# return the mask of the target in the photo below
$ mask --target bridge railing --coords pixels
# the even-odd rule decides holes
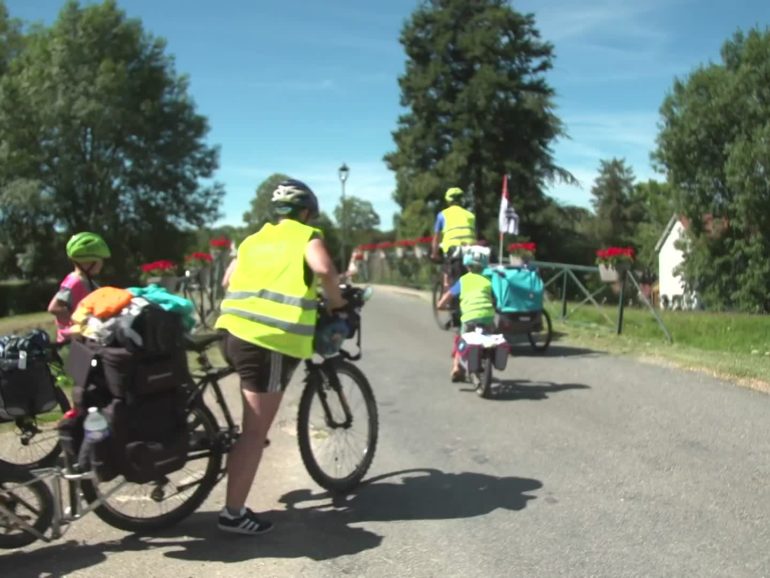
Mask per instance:
[[[543,276],[546,300],[561,302],[559,319],[566,321],[582,307],[590,303],[611,326],[615,326],[617,334],[621,334],[623,329],[624,313],[630,294],[653,316],[668,342],[673,342],[671,334],[651,303],[633,271],[620,271],[618,281],[613,283],[598,282],[599,268],[595,266],[578,265],[543,261],[532,261],[530,265],[538,268]],[[429,259],[431,237],[418,239],[365,245],[354,248],[348,273],[355,281],[367,283],[383,283],[430,290],[438,277],[439,267]],[[598,300],[603,295],[609,292],[618,302],[616,319],[612,321]]]

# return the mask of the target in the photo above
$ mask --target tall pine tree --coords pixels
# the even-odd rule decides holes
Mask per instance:
[[[488,238],[496,236],[502,174],[510,174],[509,192],[514,205],[523,217],[522,233],[534,239],[548,238],[549,221],[536,216],[551,204],[542,190],[556,179],[574,182],[572,175],[555,164],[551,148],[554,141],[564,135],[562,124],[554,113],[553,92],[544,75],[552,67],[553,46],[541,39],[532,14],[519,14],[504,0],[426,0],[414,13],[403,29],[400,39],[407,56],[406,71],[400,78],[401,104],[409,110],[400,117],[394,135],[396,150],[385,157],[388,167],[396,173],[397,186],[394,197],[403,210],[399,226],[405,230],[417,231],[429,229],[431,225],[405,222],[412,215],[423,218],[426,208],[434,213],[443,207],[443,193],[449,186],[458,186],[473,194],[473,206],[481,232]]]

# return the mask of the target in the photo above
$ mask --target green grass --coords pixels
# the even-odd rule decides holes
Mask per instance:
[[[36,328],[40,328],[44,329],[53,335],[55,335],[54,317],[49,312],[40,312],[38,313],[31,313],[0,318],[0,335],[4,335],[12,333],[23,333]]]
[[[709,351],[732,352],[749,354],[753,351],[763,354],[770,351],[770,316],[742,314],[676,311],[657,311],[659,315],[671,334],[675,343]],[[648,309],[635,308],[625,308],[622,334],[645,340],[665,340],[664,334]],[[617,317],[617,306],[601,306],[602,311],[613,323],[609,325],[597,308],[589,304],[573,310],[573,305],[568,304],[568,323],[602,325],[615,332]],[[561,312],[561,304],[551,303],[548,310],[558,316]]]
[[[582,306],[573,312],[573,305],[568,304],[568,317],[566,321],[559,320],[562,305],[552,302],[548,307],[554,321],[555,330],[564,335],[562,339],[566,342],[613,353],[618,353],[658,362],[670,363],[683,368],[704,371],[717,376],[738,381],[742,384],[766,391],[770,390],[770,316],[701,312],[668,311],[658,312],[673,338],[673,343],[667,343],[660,327],[647,309],[629,308],[625,309],[622,335],[616,335],[617,307],[601,307],[613,324],[609,324],[593,305]]]

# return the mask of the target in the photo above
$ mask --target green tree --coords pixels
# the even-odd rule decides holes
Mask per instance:
[[[271,207],[271,201],[273,192],[281,182],[290,178],[286,175],[281,173],[274,173],[262,182],[256,189],[256,193],[250,204],[250,209],[243,216],[243,220],[250,232],[256,232],[273,219]]]
[[[422,198],[410,201],[401,212],[394,217],[394,226],[398,238],[405,239],[419,238],[433,234],[434,215],[435,211]]]
[[[633,237],[633,243],[637,251],[637,264],[648,281],[658,277],[658,257],[655,247],[675,211],[671,188],[667,183],[653,180],[636,184],[631,195],[631,205],[640,208],[640,217],[635,226]]]
[[[555,164],[551,149],[553,142],[565,134],[553,107],[554,92],[545,79],[545,73],[552,67],[553,47],[540,39],[533,15],[517,13],[505,0],[424,0],[403,28],[400,39],[407,56],[406,71],[400,78],[401,104],[409,110],[400,117],[393,135],[397,150],[384,156],[388,167],[396,173],[395,201],[412,215],[423,210],[413,203],[421,200],[425,206],[443,207],[443,194],[448,187],[456,186],[475,191],[474,207],[480,232],[487,238],[496,238],[502,174],[511,174],[509,191],[516,210],[527,217],[522,224],[522,233],[536,239],[548,232],[534,216],[548,205],[542,189],[556,179],[574,182],[572,175]]]
[[[699,67],[683,80],[676,80],[660,109],[662,120],[654,158],[672,186],[676,209],[689,220],[683,272],[686,283],[699,294],[708,308],[738,308],[751,311],[770,311],[770,300],[767,289],[770,284],[770,188],[766,176],[770,168],[768,139],[770,132],[770,31],[753,29],[746,33],[738,32],[722,46],[721,62]]]
[[[347,251],[359,244],[368,242],[374,232],[380,224],[380,218],[374,209],[371,202],[354,196],[346,196],[343,206],[342,202],[335,207],[334,212],[335,220],[340,230],[345,231]]]
[[[4,192],[19,182],[34,182],[46,213],[65,234],[85,229],[101,232],[114,252],[109,263],[120,280],[133,277],[139,260],[162,257],[179,258],[189,240],[183,230],[200,227],[216,219],[223,192],[221,184],[209,182],[218,165],[218,150],[207,145],[208,122],[197,113],[188,92],[188,78],[176,74],[172,58],[165,53],[165,42],[145,32],[140,21],[129,18],[111,0],[81,8],[76,2],[67,2],[51,28],[36,27],[26,39],[24,48],[0,82],[0,186]]]
[[[13,59],[17,56],[23,45],[23,35],[21,31],[21,23],[16,19],[11,18],[4,2],[0,0],[0,78],[6,73]]]
[[[599,173],[591,190],[592,198],[591,202],[596,216],[595,225],[595,237],[600,245],[627,245],[631,243],[635,226],[641,215],[642,211],[638,203],[633,202],[634,196],[635,177],[632,169],[627,166],[624,159],[614,158],[608,161],[604,159],[600,161]]]

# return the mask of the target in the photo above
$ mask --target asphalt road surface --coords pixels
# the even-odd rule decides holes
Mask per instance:
[[[92,515],[80,521],[59,541],[0,554],[0,576],[130,576],[134,578],[156,576],[455,576],[758,577],[770,575],[770,396],[698,374],[665,368],[553,343],[546,356],[534,355],[526,345],[516,349],[505,371],[497,373],[497,398],[482,400],[466,385],[449,383],[451,335],[434,327],[428,302],[405,293],[380,289],[364,311],[364,357],[360,364],[376,391],[380,414],[380,442],[367,484],[348,497],[332,499],[312,482],[301,465],[294,430],[301,375],[298,371],[283,404],[249,502],[255,510],[266,512],[277,525],[272,533],[259,537],[235,537],[216,530],[216,513],[223,503],[223,482],[198,512],[171,530],[151,537],[138,537],[111,528]],[[233,380],[226,389],[236,397],[238,387]]]

